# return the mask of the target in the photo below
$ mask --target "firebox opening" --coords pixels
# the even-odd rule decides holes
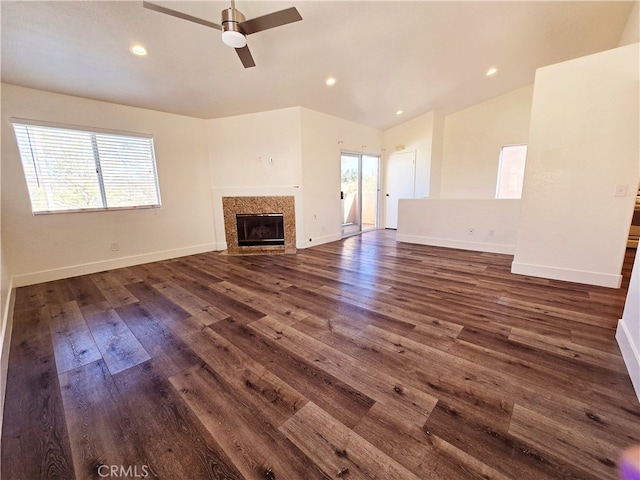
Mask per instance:
[[[238,238],[238,246],[245,246],[284,245],[284,217],[282,213],[269,213],[267,214],[236,214],[236,218]]]

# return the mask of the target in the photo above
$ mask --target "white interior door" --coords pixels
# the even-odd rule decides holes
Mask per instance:
[[[409,152],[395,152],[388,155],[385,170],[385,228],[389,228],[396,229],[398,221],[398,200],[406,198],[414,198],[415,192],[415,151]]]

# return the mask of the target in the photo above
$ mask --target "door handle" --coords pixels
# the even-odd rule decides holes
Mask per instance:
[[[387,192],[386,197],[389,197],[389,194]]]
[[[343,200],[344,200],[344,193],[342,190],[340,193],[340,199]]]

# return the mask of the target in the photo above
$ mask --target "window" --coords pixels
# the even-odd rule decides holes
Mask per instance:
[[[499,163],[496,198],[503,199],[508,199],[521,198],[526,160],[527,145],[510,145],[501,147]]]
[[[160,199],[155,162],[153,139],[150,135],[91,130],[80,127],[53,126],[24,120],[12,119],[32,207],[33,214],[77,211],[160,207]]]

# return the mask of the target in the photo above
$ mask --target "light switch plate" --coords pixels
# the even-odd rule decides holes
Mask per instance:
[[[618,197],[622,197],[626,196],[627,192],[627,184],[618,184],[617,186],[616,184],[615,194],[614,196]]]

